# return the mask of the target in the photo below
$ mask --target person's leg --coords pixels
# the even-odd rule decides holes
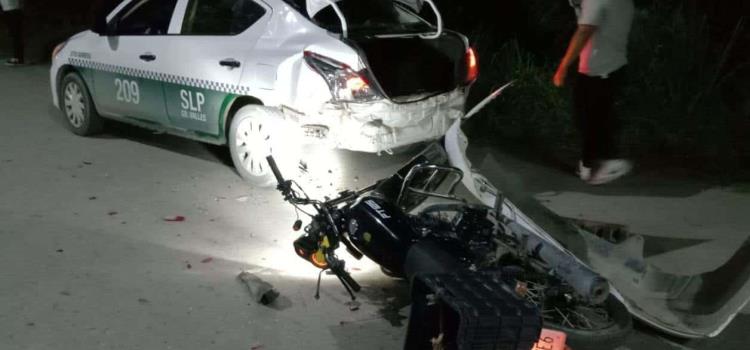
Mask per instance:
[[[592,109],[592,84],[594,79],[583,74],[577,72],[574,90],[574,112],[577,125],[582,138],[581,147],[581,162],[584,167],[589,168],[594,167],[595,156],[596,130],[592,124],[593,120]]]
[[[592,113],[595,117],[595,122],[593,122],[595,130],[594,135],[595,153],[594,157],[595,161],[600,163],[602,161],[615,158],[617,154],[615,138],[615,128],[616,130],[614,115],[614,91],[613,80],[610,76],[609,78],[595,78],[594,96],[592,96]]]
[[[23,63],[24,59],[23,24],[23,14],[22,10],[13,10],[7,12],[5,17],[8,25],[11,41],[13,52],[13,58],[17,59],[19,63]]]
[[[617,132],[618,126],[614,106],[618,84],[620,79],[621,71],[617,71],[606,78],[599,78],[594,86],[595,94],[593,98],[596,102],[592,105],[594,109],[593,113],[596,117],[595,128],[595,158],[598,164],[589,181],[592,184],[603,184],[614,180],[628,173],[632,169],[632,164],[625,160],[616,158],[619,156],[617,146]]]

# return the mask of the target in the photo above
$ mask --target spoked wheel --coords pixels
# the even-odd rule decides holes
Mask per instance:
[[[574,349],[613,349],[622,344],[632,328],[632,318],[623,304],[612,295],[603,303],[598,305],[590,305],[577,302],[560,303],[544,302],[544,294],[547,287],[544,283],[525,281],[526,288],[526,299],[539,307],[543,317],[545,328],[555,329],[565,332],[568,337],[568,344]]]
[[[258,186],[268,186],[273,184],[275,180],[267,161],[266,157],[272,154],[283,170],[288,169],[287,163],[294,155],[293,150],[294,136],[290,135],[291,130],[284,130],[283,116],[276,109],[253,105],[241,108],[235,115],[230,126],[229,139],[230,152],[236,169],[242,178]]]
[[[84,82],[77,73],[70,73],[63,78],[60,88],[61,107],[69,129],[77,135],[86,136],[95,134],[101,131],[102,123],[101,118],[96,111],[87,88]]]

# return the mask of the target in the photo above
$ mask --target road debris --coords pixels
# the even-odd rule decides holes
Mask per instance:
[[[238,276],[238,280],[244,284],[255,301],[263,305],[268,305],[274,302],[279,297],[280,293],[275,290],[271,284],[260,279],[260,278],[249,272],[243,271]]]
[[[58,253],[62,253],[65,251],[62,249],[57,249],[56,252]]]
[[[183,216],[178,215],[174,216],[168,216],[163,218],[164,221],[167,222],[183,222],[187,219]]]
[[[118,214],[118,212],[116,211],[109,211],[107,214],[107,215],[112,216],[114,216]]]
[[[361,303],[357,302],[359,301],[350,301],[346,302],[346,305],[349,307],[350,311],[356,311],[360,309]]]
[[[209,263],[213,261],[213,258],[212,257],[208,257],[206,258],[202,260],[201,259],[201,263],[205,263],[203,264]]]
[[[96,196],[92,196],[87,199],[92,201],[94,200],[97,200],[97,197]]]
[[[235,197],[236,201],[244,203],[249,201],[250,197],[246,195],[242,196]]]

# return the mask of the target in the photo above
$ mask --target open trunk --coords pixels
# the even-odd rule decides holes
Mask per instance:
[[[442,36],[436,39],[424,39],[418,36],[406,37],[370,37],[359,39],[350,37],[350,42],[359,50],[370,71],[371,77],[380,87],[385,96],[397,102],[405,102],[427,96],[451,91],[467,82],[468,68],[466,53],[467,49],[465,42],[460,35],[446,31]]]
[[[395,102],[408,102],[450,91],[467,84],[474,79],[477,71],[475,58],[467,54],[468,49],[466,40],[461,34],[443,29],[437,8],[433,8],[433,13],[439,23],[437,28],[419,15],[424,4],[419,0],[284,0],[309,17],[314,23],[334,33],[342,33],[343,39],[351,46],[357,49],[368,67],[367,78],[379,88],[384,96]],[[472,64],[471,73],[469,65],[470,58]]]

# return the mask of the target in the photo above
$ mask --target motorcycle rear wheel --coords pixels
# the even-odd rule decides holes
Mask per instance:
[[[547,328],[561,331],[567,333],[567,345],[576,350],[601,349],[614,349],[623,344],[632,330],[632,317],[625,306],[616,298],[611,294],[606,301],[601,305],[603,311],[605,311],[609,319],[606,324],[601,324],[597,327],[583,327],[575,325],[569,322],[565,324],[552,321],[548,321],[548,312],[557,312],[554,310],[542,310],[545,316],[544,327]],[[580,312],[579,310],[565,310],[567,311]]]

